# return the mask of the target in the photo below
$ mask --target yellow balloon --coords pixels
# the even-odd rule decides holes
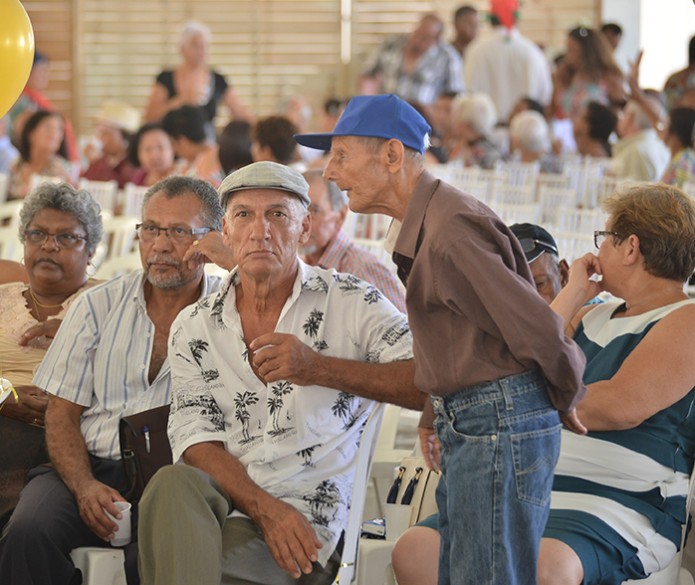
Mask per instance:
[[[0,0],[0,116],[4,115],[12,107],[24,88],[31,72],[34,53],[34,35],[30,20],[22,4],[17,0]]]

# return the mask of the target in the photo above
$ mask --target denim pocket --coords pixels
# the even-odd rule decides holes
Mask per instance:
[[[511,441],[518,500],[541,506],[549,505],[554,471],[560,453],[560,440],[561,424],[549,428],[521,433],[511,434]]]

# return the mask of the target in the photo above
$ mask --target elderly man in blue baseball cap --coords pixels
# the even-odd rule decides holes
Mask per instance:
[[[535,583],[539,544],[547,515],[554,467],[559,451],[561,419],[576,432],[586,432],[573,409],[586,390],[582,382],[584,358],[578,347],[564,333],[564,323],[538,295],[522,247],[510,229],[485,204],[434,177],[425,169],[423,155],[428,143],[429,125],[412,107],[394,95],[355,97],[349,102],[333,133],[296,135],[299,144],[331,151],[324,175],[348,193],[350,207],[358,212],[387,214],[403,223],[392,255],[407,289],[406,304],[414,339],[415,385],[432,396],[419,423],[424,452],[432,465],[441,465],[442,475],[437,494],[442,542],[438,582],[471,585],[502,583],[509,585]],[[441,458],[433,451],[434,427],[441,446]]]

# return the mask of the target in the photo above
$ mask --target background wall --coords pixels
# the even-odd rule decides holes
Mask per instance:
[[[179,28],[188,19],[195,18],[209,25],[213,33],[210,63],[227,77],[254,111],[262,115],[275,111],[282,100],[297,93],[308,96],[316,108],[329,95],[349,96],[354,90],[356,77],[364,56],[390,34],[410,31],[423,12],[435,11],[449,24],[454,9],[466,1],[350,0],[28,0],[24,2],[33,22],[37,47],[51,58],[51,82],[49,95],[74,121],[79,134],[91,131],[93,117],[101,102],[108,98],[124,100],[139,108],[143,108],[153,80],[160,70],[178,63],[177,45]],[[600,22],[601,0],[522,0],[520,30],[543,46],[551,57],[563,49],[566,30],[580,23],[593,27]],[[487,0],[475,0],[467,2],[484,11],[488,5]]]

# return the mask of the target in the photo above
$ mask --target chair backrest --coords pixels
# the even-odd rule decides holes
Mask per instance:
[[[525,223],[539,224],[541,221],[541,207],[537,204],[505,204],[498,204],[493,207],[494,210],[506,224]]]
[[[123,193],[123,205],[122,214],[137,217],[141,217],[142,206],[145,195],[149,188],[146,186],[137,186],[129,182],[125,187]]]
[[[593,234],[589,233],[581,233],[557,231],[553,234],[558,246],[559,257],[566,259],[569,263],[585,254],[594,250],[593,238]]]
[[[135,226],[138,220],[137,218],[128,216],[120,216],[103,219],[104,233],[102,241],[99,245],[92,259],[92,264],[99,268],[103,262],[112,260],[119,257],[130,254],[136,247],[135,243],[136,233]]]
[[[345,532],[343,551],[336,582],[342,585],[348,585],[356,578],[356,562],[361,531],[365,499],[371,468],[372,460],[376,445],[376,439],[384,413],[385,405],[380,403],[375,406],[368,418],[361,436],[356,459],[355,473],[347,526]]]
[[[19,226],[20,216],[20,212],[23,205],[23,200],[15,200],[2,203],[0,203],[0,225],[7,227],[13,227],[15,228]]]
[[[16,228],[15,227],[5,226],[0,226],[0,258],[7,260],[21,261],[23,256],[23,248],[19,240]]]
[[[118,196],[118,185],[116,181],[95,181],[84,179],[79,180],[79,188],[86,190],[90,193],[96,202],[100,205],[101,209],[115,214]]]
[[[103,261],[98,267],[94,277],[98,279],[108,280],[116,277],[122,274],[142,268],[140,253],[136,251],[128,254]]]

